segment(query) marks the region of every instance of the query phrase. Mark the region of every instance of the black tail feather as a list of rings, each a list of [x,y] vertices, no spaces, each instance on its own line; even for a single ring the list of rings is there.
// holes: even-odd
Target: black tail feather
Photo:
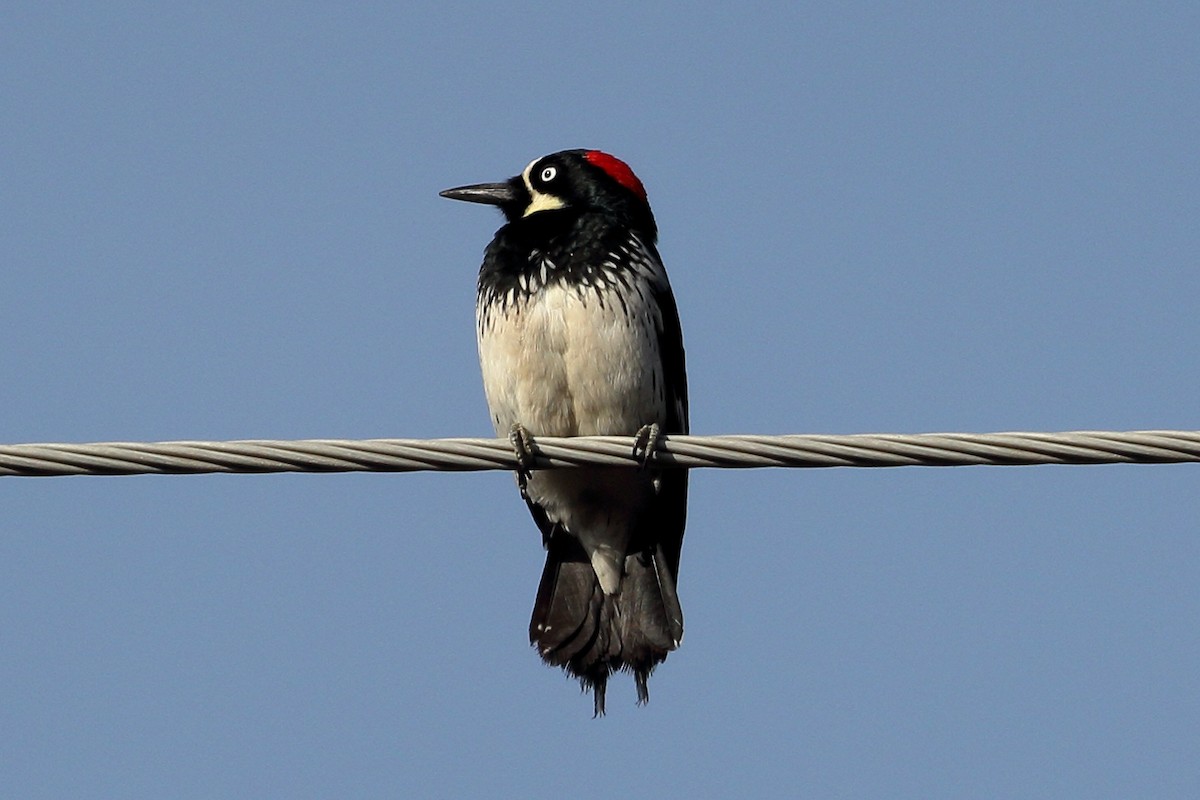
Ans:
[[[679,643],[683,634],[682,616],[672,572],[660,548],[627,556],[619,593],[605,596],[589,560],[575,538],[561,534],[549,536],[547,557],[530,624],[530,640],[546,663],[560,667],[580,680],[582,688],[593,692],[596,716],[604,715],[607,680],[612,673],[623,670],[634,673],[639,705],[648,701],[647,680],[653,671]]]

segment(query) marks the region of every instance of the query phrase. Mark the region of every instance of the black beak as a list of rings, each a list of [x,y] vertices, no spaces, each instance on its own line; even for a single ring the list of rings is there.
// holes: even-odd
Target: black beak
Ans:
[[[450,199],[500,206],[512,203],[518,199],[511,183],[485,183],[464,186],[448,189],[440,192],[440,196]]]

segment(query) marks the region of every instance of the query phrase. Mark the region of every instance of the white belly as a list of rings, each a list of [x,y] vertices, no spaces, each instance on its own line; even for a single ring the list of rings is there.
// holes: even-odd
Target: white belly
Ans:
[[[521,423],[532,435],[579,435],[632,434],[645,424],[665,421],[665,398],[661,359],[657,351],[657,312],[647,300],[648,292],[631,292],[623,308],[609,289],[598,297],[594,289],[567,288],[556,282],[531,296],[516,299],[505,313],[494,313],[479,325],[479,350],[484,386],[497,435],[507,435],[513,423]]]

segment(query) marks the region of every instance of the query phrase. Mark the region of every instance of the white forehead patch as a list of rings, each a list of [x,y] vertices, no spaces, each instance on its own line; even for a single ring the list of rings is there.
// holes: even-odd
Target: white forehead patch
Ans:
[[[566,207],[566,203],[560,198],[554,195],[539,191],[532,186],[531,173],[534,166],[540,159],[535,159],[522,171],[522,180],[532,199],[521,216],[525,217],[537,212],[560,209]]]

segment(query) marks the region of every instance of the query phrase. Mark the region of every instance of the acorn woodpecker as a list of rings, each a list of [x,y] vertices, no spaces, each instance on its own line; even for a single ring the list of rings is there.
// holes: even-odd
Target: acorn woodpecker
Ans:
[[[689,432],[684,351],[676,304],[656,247],[657,227],[642,183],[624,162],[601,151],[578,149],[543,156],[506,182],[464,186],[440,192],[443,197],[498,206],[507,219],[486,250],[477,285],[477,337],[485,392],[496,433],[510,436],[522,462],[535,436],[634,435],[644,468],[583,468],[518,472],[518,486],[541,532],[547,556],[529,627],[530,640],[546,663],[562,667],[593,692],[595,715],[604,714],[607,677],[619,669],[633,672],[640,704],[648,700],[647,677],[683,639],[683,618],[675,586],[686,517],[687,471],[653,469],[653,446],[659,433]]]

